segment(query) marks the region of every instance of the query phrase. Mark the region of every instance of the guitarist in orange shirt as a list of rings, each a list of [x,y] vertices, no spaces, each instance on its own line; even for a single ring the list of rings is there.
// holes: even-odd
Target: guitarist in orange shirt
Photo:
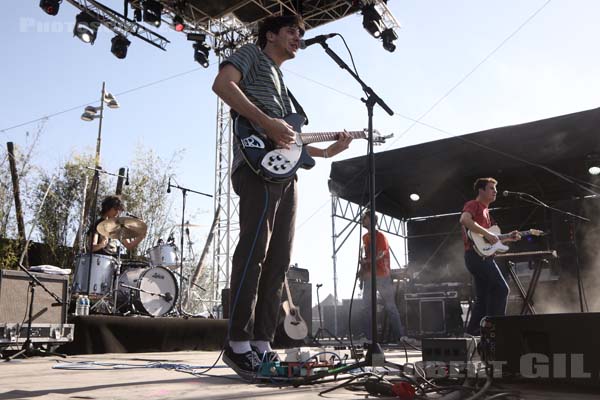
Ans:
[[[389,244],[384,234],[380,231],[376,231],[376,249],[377,253],[376,258],[377,263],[376,268],[376,280],[377,290],[383,301],[385,309],[387,313],[391,329],[394,339],[399,340],[405,336],[404,329],[402,325],[400,316],[395,299],[395,291],[390,274],[390,249]],[[362,217],[362,225],[368,232],[362,237],[365,257],[360,260],[361,267],[359,272],[359,276],[362,282],[363,292],[363,306],[367,339],[371,340],[371,318],[370,314],[371,310],[370,302],[372,290],[371,284],[370,234],[369,230],[371,222],[368,210]]]
[[[497,191],[496,186],[498,182],[493,178],[480,178],[476,180],[473,187],[476,194],[476,198],[465,203],[460,218],[460,222],[463,226],[462,230],[465,252],[465,261],[466,267],[473,277],[476,295],[476,299],[466,331],[467,335],[480,335],[480,320],[487,315],[505,315],[509,288],[493,257],[482,257],[474,250],[473,245],[469,239],[466,230],[482,235],[490,244],[495,244],[501,239],[488,229],[495,224],[489,213],[489,205],[496,200]],[[519,233],[515,230],[506,241],[513,241],[521,239]]]

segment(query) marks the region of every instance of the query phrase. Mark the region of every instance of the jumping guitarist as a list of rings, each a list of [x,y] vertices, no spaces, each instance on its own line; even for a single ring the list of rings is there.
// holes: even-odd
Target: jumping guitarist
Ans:
[[[286,270],[290,264],[291,252],[294,235],[297,200],[297,177],[276,183],[264,180],[246,164],[238,142],[234,142],[231,182],[234,190],[239,197],[239,240],[233,256],[230,285],[231,301],[228,341],[223,354],[224,361],[244,379],[253,380],[258,368],[258,354],[272,353],[270,343],[274,338]],[[304,24],[299,17],[290,15],[265,18],[258,30],[258,44],[245,44],[222,63],[212,89],[236,114],[240,115],[262,130],[265,137],[277,147],[288,148],[295,138],[295,132],[283,118],[292,112],[292,103],[280,69],[283,62],[295,58],[304,32]],[[348,148],[351,140],[349,135],[340,133],[338,140],[325,149],[307,146],[308,154],[313,157],[331,157]]]
[[[460,218],[460,222],[463,227],[463,237],[465,252],[465,261],[466,267],[473,277],[476,299],[471,311],[471,316],[466,330],[467,334],[480,335],[479,325],[482,318],[489,315],[505,315],[509,288],[493,257],[483,257],[478,254],[473,247],[473,243],[468,238],[467,230],[474,234],[480,234],[492,245],[500,241],[499,237],[489,229],[495,224],[489,213],[489,205],[496,200],[497,191],[496,186],[498,182],[492,178],[478,178],[473,185],[476,198],[465,203]],[[502,241],[515,241],[521,238],[519,232],[513,231]]]

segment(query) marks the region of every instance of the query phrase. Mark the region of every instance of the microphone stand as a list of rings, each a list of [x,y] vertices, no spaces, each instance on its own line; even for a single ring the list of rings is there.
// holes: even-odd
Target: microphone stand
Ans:
[[[585,312],[584,302],[583,285],[581,277],[581,270],[579,258],[579,252],[575,235],[575,222],[591,222],[591,220],[583,216],[553,207],[546,204],[532,195],[525,193],[519,193],[518,198],[526,202],[543,207],[554,212],[565,215],[570,222],[570,232],[569,236],[575,251],[576,278],[577,280],[579,301],[580,307],[580,312]]]
[[[375,164],[373,146],[373,110],[375,105],[378,105],[391,116],[394,112],[390,108],[351,68],[331,49],[330,49],[324,39],[318,42],[323,47],[325,51],[340,67],[348,72],[360,85],[367,98],[360,98],[367,108],[368,120],[368,161],[370,220],[370,241],[371,275],[371,310],[372,318],[371,325],[372,335],[371,333],[372,342],[368,348],[367,354],[365,360],[366,364],[374,367],[386,364],[385,358],[377,339],[377,293],[376,270],[376,242],[375,205]]]
[[[212,198],[213,196],[209,194],[197,191],[181,186],[177,184],[171,184],[169,181],[169,189],[172,187],[181,190],[182,194],[182,217],[180,237],[180,261],[179,269],[180,295],[177,301],[177,308],[179,313],[185,316],[190,315],[182,308],[182,284],[184,279],[183,270],[184,244],[184,233],[185,217],[185,213],[187,194],[189,192]],[[199,287],[204,290],[206,289]]]

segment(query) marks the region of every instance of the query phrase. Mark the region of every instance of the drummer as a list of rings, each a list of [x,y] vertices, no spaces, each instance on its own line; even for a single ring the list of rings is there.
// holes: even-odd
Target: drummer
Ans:
[[[116,218],[120,213],[124,211],[124,204],[120,197],[115,195],[110,195],[105,197],[101,205],[101,216],[95,223],[93,227],[90,231],[91,237],[91,243],[92,253],[113,256],[117,255],[119,241],[118,240],[105,237],[100,234],[97,229],[99,224],[104,221],[111,218]],[[122,243],[124,247],[131,251],[144,239],[145,234],[131,239],[124,239]]]

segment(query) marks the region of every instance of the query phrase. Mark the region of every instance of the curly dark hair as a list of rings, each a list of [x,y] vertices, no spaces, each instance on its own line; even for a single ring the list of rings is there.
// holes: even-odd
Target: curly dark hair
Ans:
[[[279,33],[280,29],[284,27],[297,27],[300,31],[301,36],[303,36],[305,31],[305,26],[301,17],[297,15],[283,15],[279,16],[270,16],[264,19],[260,25],[258,33],[258,45],[262,50],[267,44],[267,32]]]
[[[123,210],[124,208],[124,204],[120,197],[121,196],[113,195],[109,195],[103,199],[101,206],[101,214],[104,214],[113,208],[118,208],[116,209]]]

